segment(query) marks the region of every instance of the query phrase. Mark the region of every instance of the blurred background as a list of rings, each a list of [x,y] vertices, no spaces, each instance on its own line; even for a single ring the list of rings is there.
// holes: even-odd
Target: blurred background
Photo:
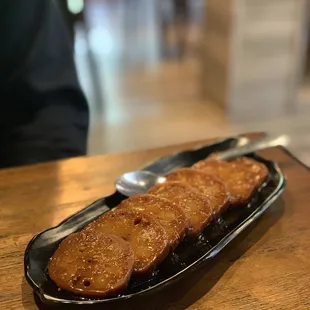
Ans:
[[[80,82],[89,102],[91,113],[91,122],[89,140],[89,155],[155,147],[255,130],[290,134],[293,138],[291,149],[304,161],[310,165],[310,1],[304,0],[58,0],[71,32],[75,48],[75,58]]]

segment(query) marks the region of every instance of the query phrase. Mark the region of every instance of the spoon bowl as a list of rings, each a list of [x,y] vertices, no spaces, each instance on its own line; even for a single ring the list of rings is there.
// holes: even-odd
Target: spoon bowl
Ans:
[[[165,182],[166,178],[162,176],[159,176],[149,171],[142,170],[140,171],[129,172],[122,175],[116,180],[115,184],[117,191],[124,195],[129,197],[138,194],[145,193],[149,189],[156,184]]]

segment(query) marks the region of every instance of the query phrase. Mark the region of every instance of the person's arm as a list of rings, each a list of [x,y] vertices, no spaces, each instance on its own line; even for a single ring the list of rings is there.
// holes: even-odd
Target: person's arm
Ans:
[[[88,106],[78,83],[73,60],[72,40],[70,38],[61,14],[53,0],[1,0],[0,9],[0,38],[1,42],[0,61],[0,166],[7,166],[31,163],[86,154],[86,149],[88,122]]]

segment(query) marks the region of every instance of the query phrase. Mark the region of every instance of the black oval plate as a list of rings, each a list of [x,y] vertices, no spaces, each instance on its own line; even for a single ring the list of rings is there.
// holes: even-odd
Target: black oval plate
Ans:
[[[58,290],[57,286],[53,283],[46,272],[49,259],[53,254],[62,239],[74,232],[79,230],[100,215],[118,205],[120,201],[126,198],[119,193],[100,199],[84,209],[65,220],[57,226],[40,233],[31,240],[25,252],[24,263],[25,277],[36,293],[44,303],[49,304],[94,305],[111,303],[156,292],[169,284],[174,282],[190,271],[194,269],[201,263],[210,259],[218,253],[256,219],[278,198],[285,188],[285,179],[277,164],[253,154],[249,156],[267,165],[270,173],[267,180],[254,195],[248,205],[227,212],[220,218],[212,223],[193,241],[183,241],[174,252],[161,264],[149,278],[142,280],[134,280],[130,282],[128,287],[122,294],[112,298],[98,299],[83,298],[67,292]],[[159,174],[166,174],[175,169],[192,165],[196,162],[207,157],[210,153],[227,149],[236,145],[240,138],[229,138],[212,144],[162,158],[143,168]]]

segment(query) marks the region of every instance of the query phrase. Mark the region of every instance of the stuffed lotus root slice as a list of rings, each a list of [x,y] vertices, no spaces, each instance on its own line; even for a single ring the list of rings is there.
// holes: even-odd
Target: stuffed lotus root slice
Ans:
[[[134,274],[139,275],[150,274],[162,260],[166,257],[169,252],[169,244],[167,234],[157,219],[144,213],[133,210],[126,210],[117,208],[117,209],[108,212],[87,226],[85,230],[88,231],[92,231],[95,235],[97,232],[110,233],[118,236],[129,242],[135,255],[134,270]]]
[[[166,232],[169,242],[172,251],[184,237],[188,229],[188,221],[186,216],[183,210],[179,207],[173,204],[168,200],[157,196],[146,194],[142,194],[133,196],[123,201],[116,209],[130,209],[138,211],[155,217],[160,223]]]
[[[148,192],[150,194],[159,196],[167,199],[174,204],[182,209],[189,221],[190,228],[188,234],[190,236],[195,236],[199,234],[210,222],[213,218],[213,210],[210,203],[209,199],[196,191],[184,182],[177,182],[167,181],[161,184],[158,184],[151,188]]]
[[[180,181],[184,182],[202,194],[207,196],[210,201],[214,214],[218,214],[225,211],[229,205],[230,194],[221,179],[213,175],[210,175],[202,171],[190,168],[184,168],[171,173],[167,177],[167,181]]]
[[[50,260],[48,267],[48,272],[51,279],[56,283],[59,288],[84,296],[108,296],[116,294],[126,288],[133,270],[134,260],[134,254],[129,243],[118,237],[113,235],[98,233],[95,235],[81,232],[72,234],[62,241],[60,245]]]

